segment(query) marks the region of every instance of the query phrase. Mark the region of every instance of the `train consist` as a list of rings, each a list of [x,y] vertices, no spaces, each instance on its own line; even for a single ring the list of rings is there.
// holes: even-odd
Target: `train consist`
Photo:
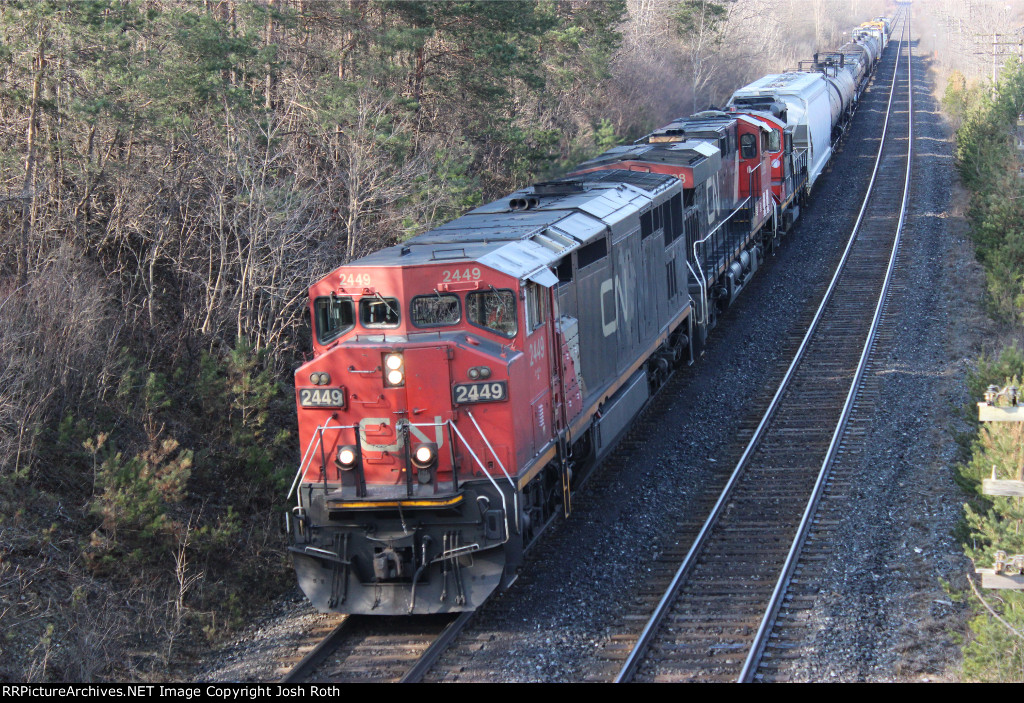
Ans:
[[[314,356],[295,375],[300,437],[304,450],[292,490],[298,504],[288,514],[289,547],[301,587],[319,611],[373,614],[436,613],[476,609],[495,588],[512,583],[524,553],[553,518],[570,512],[574,482],[605,455],[677,364],[698,358],[718,316],[739,294],[795,220],[846,127],[890,33],[889,19],[880,18],[855,30],[853,42],[800,64],[799,70],[765,77],[736,91],[725,109],[678,119],[629,146],[615,147],[563,178],[519,190],[413,239],[342,266],[309,288]]]

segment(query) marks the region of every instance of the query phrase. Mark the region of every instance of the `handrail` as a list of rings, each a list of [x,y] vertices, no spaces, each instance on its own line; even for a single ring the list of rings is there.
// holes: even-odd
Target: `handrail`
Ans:
[[[508,480],[513,491],[516,520],[516,528],[518,533],[520,529],[519,521],[518,498],[518,494],[515,483],[506,470],[500,458],[474,417],[471,411],[467,410],[466,413],[470,418],[487,447],[494,456],[507,480]]]
[[[702,282],[700,286],[701,296],[701,307],[702,313],[706,313],[708,303],[708,299],[705,287]],[[698,274],[694,270],[687,259],[686,264],[688,269],[695,280],[699,280]],[[698,324],[706,324],[706,316],[704,320],[698,319]]]
[[[410,427],[440,427],[449,426],[462,442],[470,455],[493,486],[501,498],[505,527],[505,538],[503,544],[509,540],[511,535],[509,528],[507,503],[505,495],[485,465],[473,451],[465,437],[452,420],[448,419],[442,422],[408,423]],[[318,426],[307,447],[286,498],[290,500],[293,494],[297,494],[298,506],[302,507],[302,492],[296,493],[296,489],[318,447],[322,443],[323,430],[359,429],[359,425],[332,425],[328,424]],[[515,483],[494,448],[471,412],[467,413],[487,447],[495,458],[503,474],[511,485],[515,512],[515,525],[518,532],[520,528],[519,519],[518,493]]]
[[[706,286],[706,281],[703,270],[698,257],[697,250],[698,245],[705,243],[707,240],[726,224],[743,208],[750,199],[749,195],[729,216],[725,218],[702,239],[693,243],[693,254],[694,260],[700,274],[700,284],[703,291]],[[703,311],[705,318],[698,321],[701,325],[706,325],[708,321],[708,314],[707,305],[705,305]]]
[[[462,441],[471,456],[490,481],[501,498],[505,527],[505,538],[502,543],[506,543],[510,538],[510,534],[507,517],[507,505],[504,493],[500,488],[484,465],[472,450],[469,444],[456,425],[450,420],[445,421],[455,432]]]
[[[318,426],[304,454],[294,479],[287,495],[286,500],[291,498],[301,478],[304,474],[307,467],[307,460],[310,459],[319,444],[324,430],[356,429],[359,425],[337,425],[333,426],[329,424]],[[301,508],[301,493],[298,493],[298,500],[299,505]]]

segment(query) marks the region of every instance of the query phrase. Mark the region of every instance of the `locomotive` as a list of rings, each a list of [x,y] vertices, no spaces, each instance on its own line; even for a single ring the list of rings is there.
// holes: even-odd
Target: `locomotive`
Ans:
[[[289,549],[301,588],[319,611],[386,615],[474,610],[497,588],[512,584],[526,552],[551,521],[571,511],[573,489],[582,475],[605,456],[677,364],[695,361],[720,313],[733,302],[793,223],[851,116],[890,30],[884,17],[855,33],[855,42],[801,64],[800,70],[765,77],[735,92],[727,106],[673,121],[630,145],[613,148],[561,178],[524,188],[414,238],[340,267],[309,287],[313,357],[294,374],[302,454],[291,492],[297,504],[286,516]]]

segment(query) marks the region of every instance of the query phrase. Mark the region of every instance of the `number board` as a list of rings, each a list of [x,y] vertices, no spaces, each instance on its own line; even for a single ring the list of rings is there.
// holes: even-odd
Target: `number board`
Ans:
[[[479,267],[467,267],[464,269],[458,269],[444,270],[442,273],[442,283],[447,283],[463,281],[477,281],[481,279],[481,271]]]
[[[485,382],[457,384],[453,386],[453,403],[460,404],[503,401],[507,399],[507,381],[494,381],[492,382]]]
[[[299,399],[301,407],[330,407],[345,408],[345,396],[343,388],[303,388],[299,390]]]

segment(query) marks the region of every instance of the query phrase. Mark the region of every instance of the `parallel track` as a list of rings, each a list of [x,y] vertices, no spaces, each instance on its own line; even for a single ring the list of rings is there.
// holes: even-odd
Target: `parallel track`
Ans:
[[[901,38],[893,71],[886,127],[869,193],[835,278],[786,376],[718,502],[617,677],[617,681],[751,680],[754,674],[820,494],[843,433],[869,355],[896,254],[908,189],[912,112],[909,68],[901,76],[902,52],[909,49]],[[909,19],[903,19],[903,33],[906,37]],[[902,110],[908,119],[896,119]]]

